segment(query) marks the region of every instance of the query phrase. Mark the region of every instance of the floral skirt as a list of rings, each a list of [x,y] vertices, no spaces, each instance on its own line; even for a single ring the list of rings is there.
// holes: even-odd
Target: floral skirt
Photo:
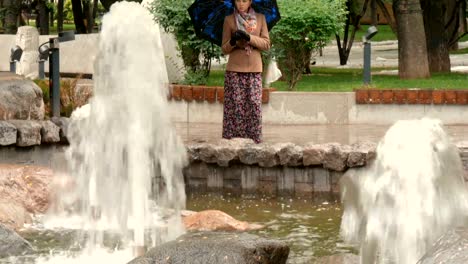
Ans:
[[[260,143],[262,139],[262,114],[261,110],[262,96],[262,80],[261,73],[246,73],[226,71],[225,75],[224,96],[223,132],[222,137],[228,139],[236,137],[241,138],[251,138],[255,143]]]

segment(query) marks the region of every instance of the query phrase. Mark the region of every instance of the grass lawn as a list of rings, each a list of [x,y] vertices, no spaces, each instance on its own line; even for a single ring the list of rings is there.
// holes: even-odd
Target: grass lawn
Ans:
[[[63,27],[63,31],[74,31],[75,29],[75,25],[74,23],[70,24],[65,24],[64,22]],[[57,23],[54,23],[54,26],[49,28],[49,33],[52,35],[58,34],[57,29]],[[35,27],[35,22],[34,20],[30,20],[29,22],[29,26],[31,26]]]
[[[397,40],[397,39],[395,35],[392,31],[389,25],[379,25],[377,26],[378,32],[372,39],[372,41],[382,41],[393,40]],[[362,37],[366,34],[367,30],[370,26],[371,25],[361,25],[361,27],[356,33],[355,37],[355,41],[362,41]],[[351,31],[348,33],[351,34]]]
[[[396,36],[388,25],[377,25],[378,32],[372,39],[372,41],[380,41],[393,40],[397,40]],[[370,26],[371,25],[361,25],[361,27],[356,33],[355,37],[355,41],[361,41],[363,36],[366,34],[367,30]],[[468,41],[468,34],[467,34],[459,40],[461,42]],[[349,33],[351,34],[351,29]],[[339,37],[343,37],[342,35]]]
[[[328,68],[312,67],[312,74],[303,76],[296,86],[296,91],[334,91],[353,91],[353,89],[363,87],[362,82],[362,69],[340,69]],[[449,74],[435,74],[429,79],[407,80],[400,80],[398,76],[376,75],[372,76],[372,86],[379,89],[390,88],[418,88],[451,89],[468,89],[468,74],[451,73]],[[223,86],[224,80],[224,72],[218,70],[210,73],[207,85],[214,86]],[[280,91],[287,91],[287,84],[283,81],[276,81],[270,85]],[[374,72],[382,70],[380,69],[373,69]]]

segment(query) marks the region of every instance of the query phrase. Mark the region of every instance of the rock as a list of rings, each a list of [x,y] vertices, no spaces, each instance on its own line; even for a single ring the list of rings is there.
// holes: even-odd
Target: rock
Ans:
[[[313,262],[315,264],[359,264],[360,262],[360,257],[356,255],[350,254],[339,254],[341,255],[337,255],[322,257]]]
[[[439,238],[436,242],[416,264],[464,264],[468,263],[468,228],[457,228],[449,231]]]
[[[29,242],[22,238],[16,233],[10,229],[0,224],[0,258],[3,258],[11,256],[16,256],[34,253],[31,245]]]
[[[277,240],[261,238],[255,235],[244,233],[204,232],[200,233],[189,233],[182,236],[177,239],[150,250],[144,255],[129,262],[129,264],[157,263],[160,264],[217,264],[224,263],[247,264],[282,264],[286,263],[289,253],[289,247],[283,242]]]
[[[302,147],[295,145],[291,143],[286,143],[286,144],[282,146],[280,150],[277,153],[279,159],[280,165],[295,166],[302,165],[303,162],[302,157],[302,153],[303,151]]]
[[[220,140],[218,144],[215,147],[216,155],[216,161],[219,166],[226,167],[229,165],[229,162],[239,159],[238,152],[241,149],[246,148],[249,144],[254,144],[253,140],[249,139],[239,138],[234,138],[230,140],[224,139]]]
[[[32,81],[23,79],[21,80],[8,80],[0,82],[0,120],[9,120],[13,119],[28,120],[43,120],[45,113],[42,90]]]
[[[303,165],[305,166],[318,165],[322,165],[323,163],[324,158],[325,154],[325,148],[326,146],[322,144],[318,144],[308,143],[303,148]]]
[[[0,223],[13,230],[17,230],[23,227],[25,223],[31,223],[32,221],[31,215],[27,212],[23,205],[19,204],[16,202],[8,201],[0,197]]]
[[[48,209],[49,203],[50,184],[52,181],[53,173],[51,169],[39,166],[32,166],[0,164],[0,197],[5,200],[22,206],[30,213],[44,213]]]
[[[280,146],[273,145],[273,146],[268,145],[264,145],[264,147],[259,154],[259,159],[258,163],[260,167],[272,167],[276,166],[280,164],[279,158],[277,154],[280,148]]]
[[[22,26],[17,29],[15,44],[22,48],[22,54],[20,60],[17,64],[16,73],[24,76],[30,79],[37,79],[39,75],[39,71],[38,60],[39,53],[38,49],[39,45],[39,33],[37,28],[32,26]]]
[[[239,150],[238,153],[239,159],[241,163],[250,165],[257,164],[263,159],[264,155],[263,156],[264,152],[263,149],[267,147],[265,144],[251,144]]]
[[[80,107],[89,103],[89,101],[93,94],[93,81],[88,79],[78,79],[76,82],[75,87],[73,92],[73,96],[74,106],[76,107]]]
[[[333,170],[338,171],[343,171],[346,169],[348,156],[351,150],[350,146],[342,145],[341,145],[337,143],[328,143],[330,144],[325,144],[325,152],[324,156],[323,165],[324,168]]]
[[[372,142],[359,142],[352,145],[351,146],[351,150],[348,155],[347,164],[348,167],[352,167],[363,166],[367,164],[367,162],[375,158],[376,156],[376,144]]]
[[[44,143],[53,143],[60,142],[60,127],[59,127],[52,122],[50,121],[43,121],[39,124],[41,124],[41,142]]]
[[[15,144],[17,139],[17,131],[16,127],[9,123],[5,121],[0,121],[0,146],[5,146]]]
[[[8,122],[15,126],[17,129],[17,146],[23,147],[36,145],[40,145],[41,141],[41,128],[42,128],[41,124],[36,121],[20,120],[9,120]]]
[[[239,221],[235,219],[229,215],[221,211],[217,210],[204,210],[206,211],[196,212],[188,215],[183,218],[183,222],[187,230],[208,231],[242,231],[253,230],[262,228],[262,226],[248,223],[243,221]]]
[[[60,138],[60,143],[68,144],[69,143],[68,138],[68,128],[70,123],[69,118],[63,117],[53,117],[52,116],[51,121],[60,128],[59,134]]]
[[[217,153],[216,149],[216,145],[215,145],[208,143],[201,143],[196,147],[198,154],[198,159],[206,163],[217,163],[217,156],[216,158]]]

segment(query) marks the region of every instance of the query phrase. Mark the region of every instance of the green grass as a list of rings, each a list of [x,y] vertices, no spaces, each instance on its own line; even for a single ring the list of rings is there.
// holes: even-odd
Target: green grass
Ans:
[[[372,41],[378,41],[397,40],[396,36],[391,29],[392,28],[388,25],[377,25],[378,32],[372,39]],[[361,27],[356,33],[355,37],[355,41],[361,41],[363,36],[366,34],[367,30],[370,26],[371,25],[361,25]],[[463,42],[468,41],[468,34],[467,34],[459,40],[459,42]],[[342,39],[343,35],[343,34],[339,35]],[[351,29],[349,33],[350,35],[351,33]],[[333,37],[333,40],[335,40],[335,37]]]
[[[75,29],[75,24],[65,24],[64,22],[63,27],[63,31],[74,31]],[[54,34],[58,34],[57,29],[57,22],[56,24],[55,22],[53,27],[49,27],[49,34],[54,35]],[[31,20],[30,22],[29,20],[29,26],[31,26],[35,27],[35,21]]]
[[[342,92],[351,91],[354,89],[363,87],[362,69],[341,69],[312,67],[312,75],[304,75],[296,86],[296,91],[305,91],[316,92],[321,91]],[[376,75],[372,75],[372,86],[378,89],[393,88],[399,88],[403,89],[408,88],[446,89],[468,89],[468,74],[451,73],[449,74],[434,74],[430,79],[404,80],[400,80],[398,76]],[[212,86],[223,86],[224,78],[224,72],[218,70],[210,73],[207,85]],[[283,81],[276,81],[270,85],[280,91],[287,91],[287,83]],[[380,69],[373,69],[374,72],[382,70]]]
[[[455,51],[450,51],[450,54],[468,54],[468,48],[462,48],[464,49],[453,50]]]
[[[378,32],[372,39],[372,41],[382,41],[393,40],[397,40],[396,36],[395,35],[392,31],[390,26],[388,25],[377,25]],[[356,33],[355,37],[355,41],[362,41],[362,37],[366,34],[367,30],[370,26],[371,25],[361,25],[361,27]]]

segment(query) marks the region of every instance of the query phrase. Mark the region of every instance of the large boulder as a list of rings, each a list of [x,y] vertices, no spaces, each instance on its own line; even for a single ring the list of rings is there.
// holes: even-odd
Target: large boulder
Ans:
[[[449,231],[439,238],[438,240],[418,262],[417,264],[464,264],[468,263],[468,228],[457,228]]]
[[[23,222],[28,220],[26,216],[24,218],[19,216],[24,214],[24,210],[29,213],[33,214],[46,212],[49,206],[49,196],[53,174],[52,170],[46,167],[17,165],[0,164],[0,204],[5,203],[19,208],[18,209],[8,208],[4,210],[0,207],[0,220],[9,226],[14,227],[18,227]],[[25,209],[22,211],[21,207]]]
[[[32,218],[30,214],[26,210],[23,205],[13,201],[8,201],[4,198],[0,198],[0,223],[5,225],[5,226],[14,230],[18,230],[23,227],[27,223],[32,223]]]
[[[255,235],[244,233],[229,233],[205,232],[203,233],[189,233],[182,236],[177,239],[150,250],[144,255],[129,262],[129,264],[152,264],[156,263],[161,264],[218,264],[225,263],[248,264],[282,264],[286,263],[289,253],[289,247],[281,241],[263,238]]]
[[[11,256],[16,256],[33,253],[33,250],[31,245],[29,242],[22,238],[16,233],[12,230],[0,224],[0,258],[3,258]]]
[[[42,90],[31,80],[19,79],[12,79],[14,78],[0,81],[0,120],[20,119],[25,120],[43,120],[45,114]]]

